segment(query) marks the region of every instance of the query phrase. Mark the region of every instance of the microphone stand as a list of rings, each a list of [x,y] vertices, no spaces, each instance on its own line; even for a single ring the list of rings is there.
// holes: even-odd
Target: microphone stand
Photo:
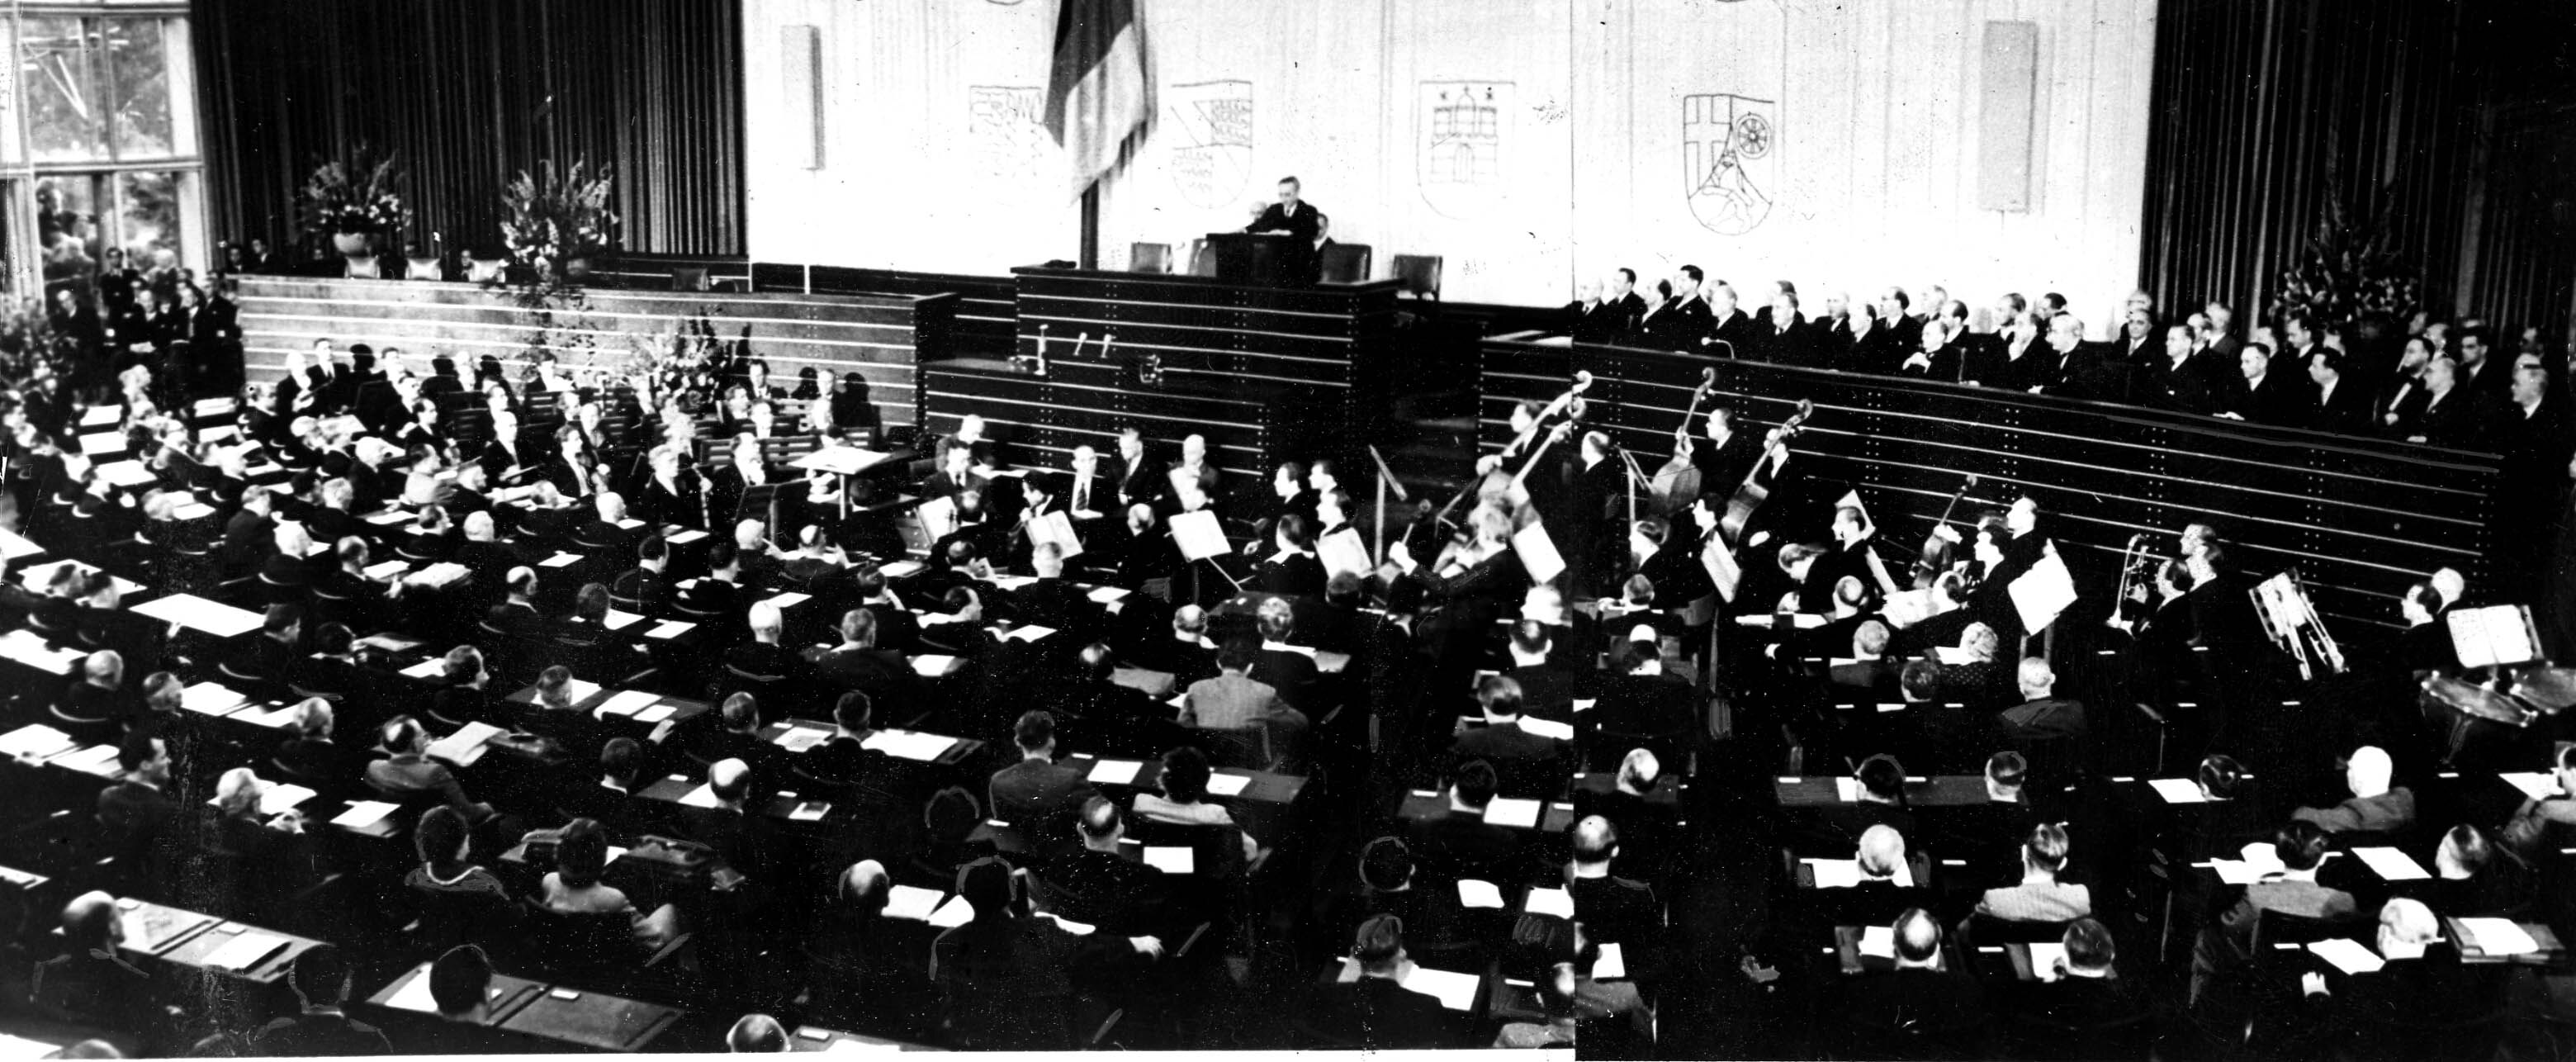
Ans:
[[[1398,500],[1411,500],[1376,447],[1372,443],[1365,446],[1376,468],[1375,502],[1376,506],[1374,526],[1373,559],[1378,563],[1384,563],[1385,557],[1384,528],[1388,494],[1392,491]]]

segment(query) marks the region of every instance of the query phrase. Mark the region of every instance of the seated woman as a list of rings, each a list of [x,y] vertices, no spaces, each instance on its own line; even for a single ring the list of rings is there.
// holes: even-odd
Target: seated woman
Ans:
[[[204,809],[202,845],[207,850],[259,861],[282,855],[304,833],[305,821],[300,811],[290,808],[268,817],[261,814],[262,800],[270,786],[249,767],[234,767],[224,773],[218,780],[213,803]]]
[[[1155,821],[1175,824],[1234,825],[1230,811],[1223,805],[1206,802],[1211,768],[1205,754],[1195,747],[1179,746],[1162,755],[1158,784],[1162,794],[1138,792],[1131,808],[1136,814]],[[1251,836],[1237,829],[1247,863],[1258,856],[1260,846]]]
[[[636,942],[643,949],[656,949],[677,934],[677,911],[666,903],[649,914],[637,910],[621,890],[598,881],[608,861],[608,837],[598,822],[587,818],[575,818],[561,829],[556,851],[557,870],[543,876],[538,902],[545,910],[560,914],[625,914],[629,917]]]

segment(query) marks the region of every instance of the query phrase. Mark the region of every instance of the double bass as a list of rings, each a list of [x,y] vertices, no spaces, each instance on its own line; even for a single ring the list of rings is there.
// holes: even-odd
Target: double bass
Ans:
[[[1951,569],[1956,562],[1961,540],[1943,536],[1942,531],[1949,529],[1955,509],[1966,493],[1980,482],[1979,474],[1968,473],[1960,487],[1946,504],[1940,519],[1928,534],[1911,572],[1913,589],[1928,589],[1936,582],[1941,574]]]
[[[1702,381],[1694,391],[1684,415],[1674,434],[1675,446],[1668,461],[1654,473],[1650,480],[1658,514],[1666,516],[1696,500],[1702,485],[1702,472],[1693,462],[1696,445],[1690,434],[1691,423],[1698,417],[1700,405],[1713,390],[1716,380],[1714,368],[1704,368]]]
[[[1745,526],[1767,500],[1770,490],[1766,469],[1774,469],[1785,453],[1788,443],[1800,433],[1815,409],[1811,400],[1801,399],[1794,413],[1771,432],[1765,443],[1764,451],[1730,499],[1719,525],[1720,536],[1729,548],[1739,548],[1742,543]]]
[[[1585,411],[1580,396],[1592,387],[1595,378],[1587,370],[1576,370],[1572,387],[1554,399],[1533,418],[1530,426],[1522,431],[1496,455],[1497,461],[1507,461],[1520,455],[1520,451],[1544,428],[1548,419],[1563,412],[1573,421],[1583,420]],[[1463,534],[1464,529],[1458,526],[1451,515],[1464,500],[1474,495],[1485,480],[1485,475],[1479,472],[1431,518],[1435,524],[1446,525]],[[1531,460],[1511,481],[1516,487],[1536,461],[1533,454]]]

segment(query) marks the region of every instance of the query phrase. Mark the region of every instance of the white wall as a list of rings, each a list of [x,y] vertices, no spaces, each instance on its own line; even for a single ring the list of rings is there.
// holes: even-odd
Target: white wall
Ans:
[[[1624,264],[1652,277],[1691,261],[1758,298],[1773,278],[1795,279],[1812,308],[1826,290],[1940,284],[1979,307],[2004,290],[2064,292],[2097,329],[2135,281],[2146,150],[2154,0],[1144,0],[1161,114],[1145,150],[1104,192],[1104,261],[1123,265],[1130,241],[1182,242],[1207,230],[1238,227],[1280,174],[1297,173],[1342,240],[1374,245],[1381,274],[1394,252],[1444,254],[1450,299],[1541,304],[1567,298],[1576,280]],[[748,0],[750,250],[755,259],[987,272],[1074,253],[1076,212],[1051,145],[1028,153],[1018,174],[993,174],[995,154],[966,150],[968,84],[1044,85],[1055,4],[920,0]],[[1986,20],[2027,20],[2039,26],[2034,194],[2026,213],[1976,209],[1981,54]],[[1751,106],[1769,128],[1768,149],[1742,171],[1772,202],[1753,224],[1688,195],[1686,100],[1725,109],[1722,93],[1774,102]],[[822,26],[829,138],[821,171],[783,162],[778,26],[801,22]],[[1494,101],[1471,145],[1494,161],[1460,179],[1431,175],[1434,96],[1444,89]]]

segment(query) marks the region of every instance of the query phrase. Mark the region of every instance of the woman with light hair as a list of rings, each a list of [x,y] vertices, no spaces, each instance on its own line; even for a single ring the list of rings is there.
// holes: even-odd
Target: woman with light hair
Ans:
[[[234,767],[220,775],[206,820],[206,841],[211,849],[244,857],[269,855],[305,830],[306,821],[300,811],[291,807],[281,809],[271,816],[262,814],[272,787],[248,767]]]

